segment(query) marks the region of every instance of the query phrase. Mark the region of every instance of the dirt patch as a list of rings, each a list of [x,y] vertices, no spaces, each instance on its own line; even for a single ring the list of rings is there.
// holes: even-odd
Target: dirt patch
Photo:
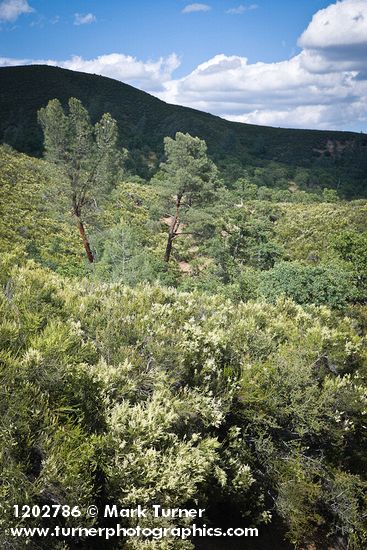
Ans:
[[[180,271],[184,273],[190,274],[192,273],[192,269],[189,263],[184,261],[179,261],[178,264]]]

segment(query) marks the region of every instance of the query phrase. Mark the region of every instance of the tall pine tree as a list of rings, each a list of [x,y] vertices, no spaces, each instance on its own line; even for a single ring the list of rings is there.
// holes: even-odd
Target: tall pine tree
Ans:
[[[207,156],[207,147],[205,141],[177,131],[175,138],[165,137],[164,142],[166,161],[160,165],[165,178],[165,185],[173,203],[174,212],[170,216],[170,222],[164,260],[168,263],[171,255],[174,239],[181,234],[182,222],[181,218],[182,212],[190,209],[195,205],[201,205],[212,198],[218,176],[218,171],[215,165]]]
[[[42,127],[44,134],[45,158],[60,167],[69,184],[72,212],[75,217],[85,251],[89,262],[93,262],[94,258],[85,227],[85,212],[92,208],[96,198],[101,191],[112,184],[122,163],[122,156],[117,147],[118,133],[116,121],[108,113],[104,114],[99,122],[94,127],[91,123],[88,112],[79,100],[75,98],[70,98],[68,104],[68,113],[65,112],[59,100],[55,99],[50,101],[46,107],[39,110],[38,119]]]

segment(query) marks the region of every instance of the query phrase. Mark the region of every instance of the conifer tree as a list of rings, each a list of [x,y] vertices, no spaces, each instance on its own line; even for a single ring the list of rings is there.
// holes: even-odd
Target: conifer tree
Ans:
[[[92,263],[94,258],[85,228],[84,215],[93,205],[96,197],[102,189],[110,185],[116,177],[122,158],[117,148],[118,133],[116,121],[106,112],[95,126],[91,124],[88,112],[79,100],[75,98],[70,98],[68,104],[68,113],[65,112],[59,100],[55,99],[50,101],[46,107],[39,110],[38,119],[42,127],[44,134],[45,158],[60,167],[69,184],[72,212],[76,219],[77,224],[88,260]]]
[[[169,262],[174,240],[181,232],[181,211],[189,209],[195,204],[199,204],[209,200],[214,191],[218,171],[215,165],[207,156],[207,147],[205,141],[177,131],[175,138],[165,137],[164,142],[166,161],[161,166],[171,196],[174,202],[174,212],[170,217],[170,222],[164,260]]]

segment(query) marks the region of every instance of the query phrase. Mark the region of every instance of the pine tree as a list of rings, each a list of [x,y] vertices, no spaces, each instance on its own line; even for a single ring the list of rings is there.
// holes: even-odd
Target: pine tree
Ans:
[[[164,142],[166,161],[160,165],[164,175],[171,195],[173,194],[175,211],[170,217],[170,222],[164,259],[167,263],[170,259],[174,239],[180,234],[181,218],[180,219],[182,209],[188,210],[195,204],[203,203],[212,196],[217,178],[217,169],[215,165],[207,156],[207,147],[205,141],[187,134],[177,132],[175,138],[165,137]]]
[[[118,133],[116,121],[106,112],[95,126],[91,124],[88,112],[78,99],[70,98],[68,104],[68,113],[65,112],[59,100],[55,99],[50,101],[46,107],[39,110],[38,119],[42,127],[44,134],[45,158],[60,167],[69,185],[72,210],[77,222],[82,241],[88,259],[92,264],[94,257],[85,228],[84,215],[87,210],[92,208],[96,197],[101,190],[111,185],[116,177],[123,158],[117,148]]]

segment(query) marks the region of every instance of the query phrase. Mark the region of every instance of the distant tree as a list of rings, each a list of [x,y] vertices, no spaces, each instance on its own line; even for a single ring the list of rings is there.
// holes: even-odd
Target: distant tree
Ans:
[[[38,115],[38,120],[42,127],[44,134],[45,158],[60,167],[70,186],[72,211],[75,216],[86,254],[89,262],[93,262],[94,258],[86,232],[84,222],[84,213],[93,206],[96,197],[103,187],[110,186],[117,174],[122,158],[117,148],[118,131],[116,121],[106,112],[95,126],[91,124],[88,112],[78,99],[70,98],[68,104],[68,113],[65,113],[61,103],[56,99],[50,101],[46,107],[39,110]]]
[[[207,147],[205,141],[187,134],[177,132],[175,138],[165,137],[164,142],[166,161],[161,166],[171,201],[173,199],[175,211],[170,217],[170,222],[164,259],[167,263],[170,259],[174,239],[181,233],[181,211],[189,209],[195,204],[203,204],[213,196],[218,173],[216,166],[207,156]]]

